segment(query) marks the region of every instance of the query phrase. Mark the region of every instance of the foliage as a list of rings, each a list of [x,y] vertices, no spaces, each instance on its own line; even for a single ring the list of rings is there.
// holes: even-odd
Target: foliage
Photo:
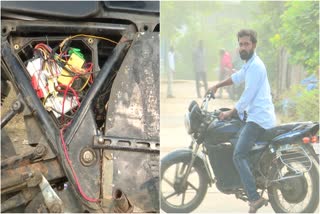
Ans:
[[[280,1],[262,1],[259,5],[259,10],[255,11],[255,16],[257,17],[254,21],[254,26],[253,28],[257,30],[258,36],[258,41],[257,50],[258,54],[265,64],[268,72],[268,76],[273,89],[275,87],[278,70],[277,69],[277,58],[276,56],[278,52],[279,47],[273,45],[272,41],[278,39],[279,36],[278,31],[281,25],[280,16],[283,12],[285,8],[284,6],[284,2]]]
[[[319,64],[319,2],[309,2],[291,1],[286,3],[286,9],[281,16],[281,22],[282,24],[280,30],[281,41],[284,46],[288,49],[291,54],[291,62],[295,64],[302,64],[309,73],[313,73],[317,72]]]
[[[276,105],[282,112],[282,122],[303,121],[319,121],[319,88],[313,90],[307,91],[304,87],[300,86],[294,86],[288,91],[283,94],[283,98],[281,102],[276,103]],[[286,101],[286,104],[283,102]]]

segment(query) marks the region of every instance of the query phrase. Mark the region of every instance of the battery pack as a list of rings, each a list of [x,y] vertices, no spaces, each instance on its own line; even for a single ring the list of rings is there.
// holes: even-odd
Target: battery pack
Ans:
[[[56,118],[60,117],[62,113],[63,100],[63,96],[57,94],[59,93],[55,90],[55,86],[57,86],[57,78],[55,77],[43,67],[43,60],[37,57],[36,59],[29,61],[26,68],[28,72],[31,77],[31,83],[37,94],[40,99],[44,99],[44,106],[48,111],[52,111]],[[74,96],[66,96],[64,103],[63,115],[65,114],[77,106],[77,103]],[[52,66],[49,68],[47,63],[46,68],[52,72],[59,75],[58,82],[60,77],[64,77],[60,74],[68,74],[68,72],[64,70],[59,66]],[[70,82],[72,78],[69,80],[64,80],[66,85]]]

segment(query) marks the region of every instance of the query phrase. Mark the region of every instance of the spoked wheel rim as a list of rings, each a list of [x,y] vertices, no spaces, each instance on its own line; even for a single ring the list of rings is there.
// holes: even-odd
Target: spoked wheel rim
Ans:
[[[279,183],[273,186],[271,194],[274,196],[275,202],[280,209],[284,212],[289,213],[298,213],[303,212],[309,207],[313,197],[314,185],[315,180],[312,178],[311,171],[307,171],[309,172],[304,173],[299,177],[292,178],[277,182]],[[290,170],[284,166],[280,170],[283,175],[288,176],[296,174]],[[291,163],[293,168],[297,168],[306,167],[302,163],[298,162]]]
[[[200,177],[199,173],[196,168],[192,167],[186,183],[185,185],[182,185],[182,181],[188,167],[188,164],[183,162],[177,162],[167,168],[163,173],[161,180],[161,196],[164,202],[168,204],[169,206],[174,207],[181,209],[188,206],[197,200],[198,195],[200,188]]]

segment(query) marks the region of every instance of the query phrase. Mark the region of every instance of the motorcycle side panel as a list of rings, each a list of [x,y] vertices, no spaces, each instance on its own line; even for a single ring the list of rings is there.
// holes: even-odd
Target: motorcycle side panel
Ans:
[[[206,145],[207,151],[208,149],[209,158],[214,174],[217,180],[216,184],[218,189],[223,192],[237,188],[241,187],[242,186],[241,182],[240,177],[234,165],[232,157],[233,153],[233,148],[231,144],[221,144],[217,146],[215,145]]]

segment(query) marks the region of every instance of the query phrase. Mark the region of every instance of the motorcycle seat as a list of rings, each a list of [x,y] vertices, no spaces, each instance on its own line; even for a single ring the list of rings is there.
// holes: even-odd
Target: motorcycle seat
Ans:
[[[293,123],[283,124],[266,130],[264,134],[257,140],[260,141],[270,141],[277,137],[278,136],[288,132],[304,128],[305,127],[312,124],[312,122],[296,122],[298,123]]]

